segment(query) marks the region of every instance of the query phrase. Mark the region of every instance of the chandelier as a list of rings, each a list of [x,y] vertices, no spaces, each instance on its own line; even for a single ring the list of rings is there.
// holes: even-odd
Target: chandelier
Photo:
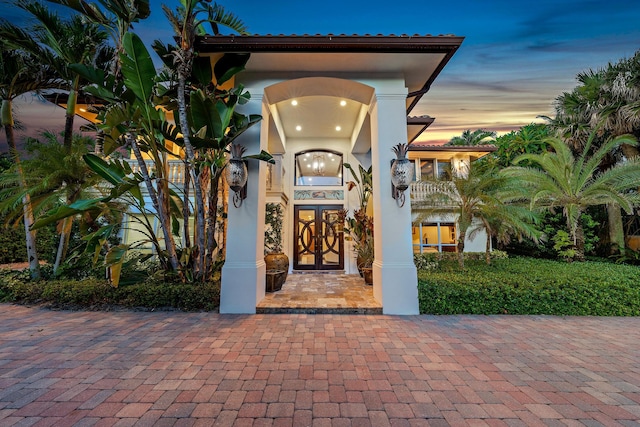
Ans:
[[[314,154],[312,160],[312,169],[314,174],[318,176],[320,176],[324,175],[325,170],[325,166],[324,155],[320,154]]]

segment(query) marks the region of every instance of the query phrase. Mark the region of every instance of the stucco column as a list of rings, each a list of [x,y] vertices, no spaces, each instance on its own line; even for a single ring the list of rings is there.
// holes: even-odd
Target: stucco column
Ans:
[[[248,163],[249,175],[247,185],[247,197],[238,209],[232,204],[233,191],[230,191],[229,207],[227,224],[226,255],[221,278],[220,313],[255,313],[257,304],[265,295],[264,230],[267,163],[251,159]],[[264,120],[260,125],[255,125],[235,141],[247,148],[246,155],[259,153],[261,149],[266,149],[266,133],[259,130],[265,126]],[[261,98],[252,94],[252,101],[243,108],[243,114],[263,114]]]
[[[410,196],[406,193],[406,203],[400,208],[391,194],[391,160],[396,159],[392,147],[397,144],[407,142],[406,112],[406,90],[403,86],[392,91],[387,90],[383,93],[378,93],[370,111],[372,131],[371,152],[373,179],[375,261],[373,265],[374,297],[383,304],[383,314],[410,315],[419,313],[416,268],[413,261]]]

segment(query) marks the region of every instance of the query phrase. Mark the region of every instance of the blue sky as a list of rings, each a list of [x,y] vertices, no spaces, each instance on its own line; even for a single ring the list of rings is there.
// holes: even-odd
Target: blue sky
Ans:
[[[540,121],[538,115],[553,115],[552,101],[564,91],[569,91],[576,85],[575,74],[586,70],[601,68],[624,57],[631,57],[640,46],[640,2],[635,0],[584,1],[572,0],[540,1],[504,0],[441,2],[394,2],[375,0],[272,1],[256,0],[218,1],[242,19],[253,34],[434,34],[453,34],[466,37],[463,44],[423,99],[423,108],[413,113],[432,115],[436,120],[424,136],[431,141],[447,140],[465,130],[482,128],[496,131],[500,134],[535,121]],[[135,27],[144,40],[165,39],[171,35],[160,7],[162,3],[172,6],[176,1],[157,2],[152,0],[152,15],[149,20]],[[59,114],[53,107],[43,107],[35,98],[19,105],[18,114],[29,127],[45,127],[52,123],[40,110],[47,110],[49,116]],[[16,20],[9,11],[5,17]],[[5,137],[2,133],[0,146],[4,145]]]

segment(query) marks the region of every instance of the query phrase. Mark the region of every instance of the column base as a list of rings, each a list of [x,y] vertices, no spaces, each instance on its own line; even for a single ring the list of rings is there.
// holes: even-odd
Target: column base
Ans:
[[[419,314],[419,310],[417,272],[415,265],[412,263],[391,264],[374,262],[373,266],[374,276],[374,298],[381,303],[383,307],[383,314],[396,315],[415,315]]]
[[[222,269],[221,279],[220,302],[220,313],[233,314],[255,314],[257,305],[265,296],[266,266],[262,260],[257,263],[225,263]]]

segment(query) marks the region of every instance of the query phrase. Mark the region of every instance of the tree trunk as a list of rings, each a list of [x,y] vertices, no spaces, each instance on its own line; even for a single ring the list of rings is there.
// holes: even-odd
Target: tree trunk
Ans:
[[[618,204],[607,204],[608,223],[608,227],[610,247],[610,255],[620,254],[624,255],[625,249],[625,239],[623,221],[621,209]]]
[[[460,230],[460,234],[459,234],[457,246],[459,267],[464,270],[464,252],[466,233],[466,229],[463,230]]]
[[[585,259],[584,249],[585,243],[584,229],[583,228],[582,223],[579,219],[575,232],[575,247],[576,251],[575,260],[578,261],[584,261]]]
[[[489,234],[487,235],[485,251],[485,256],[486,264],[489,265],[491,264],[491,235]]]
[[[205,210],[202,187],[199,178],[199,174],[195,169],[195,164],[196,158],[194,149],[190,142],[190,131],[187,118],[186,105],[185,83],[186,76],[190,75],[190,67],[186,64],[191,64],[187,57],[183,59],[187,63],[180,66],[178,86],[178,113],[180,125],[182,131],[187,164],[190,164],[191,178],[194,184],[196,211],[196,239],[195,244],[198,248],[197,255],[193,277],[196,278],[204,273],[206,247],[205,244]],[[183,51],[187,56],[189,52]]]
[[[207,221],[207,258],[206,273],[207,279],[210,278],[213,273],[214,253],[217,248],[216,233],[217,229],[218,209],[218,196],[221,171],[217,168],[213,171],[214,166],[211,171],[209,199],[209,211]]]
[[[25,241],[31,278],[36,280],[41,278],[40,268],[36,245],[36,232],[30,228],[35,221],[29,195],[25,194],[23,198],[23,220],[25,232]],[[2,112],[2,120],[10,149],[16,165],[20,179],[20,187],[24,189],[26,185],[21,167],[19,154],[15,142],[15,138],[13,130],[13,118],[11,110],[11,102],[3,99],[1,108]]]
[[[191,247],[190,227],[189,222],[191,209],[190,208],[190,176],[188,164],[186,161],[184,164],[184,174],[183,197],[183,233],[184,247],[187,248]]]
[[[68,250],[69,243],[72,224],[72,220],[71,217],[68,217],[63,220],[61,227],[61,230],[58,247],[54,264],[53,269],[54,275],[56,274],[59,268],[62,263],[66,259],[66,255]],[[66,204],[71,204],[68,200]]]

